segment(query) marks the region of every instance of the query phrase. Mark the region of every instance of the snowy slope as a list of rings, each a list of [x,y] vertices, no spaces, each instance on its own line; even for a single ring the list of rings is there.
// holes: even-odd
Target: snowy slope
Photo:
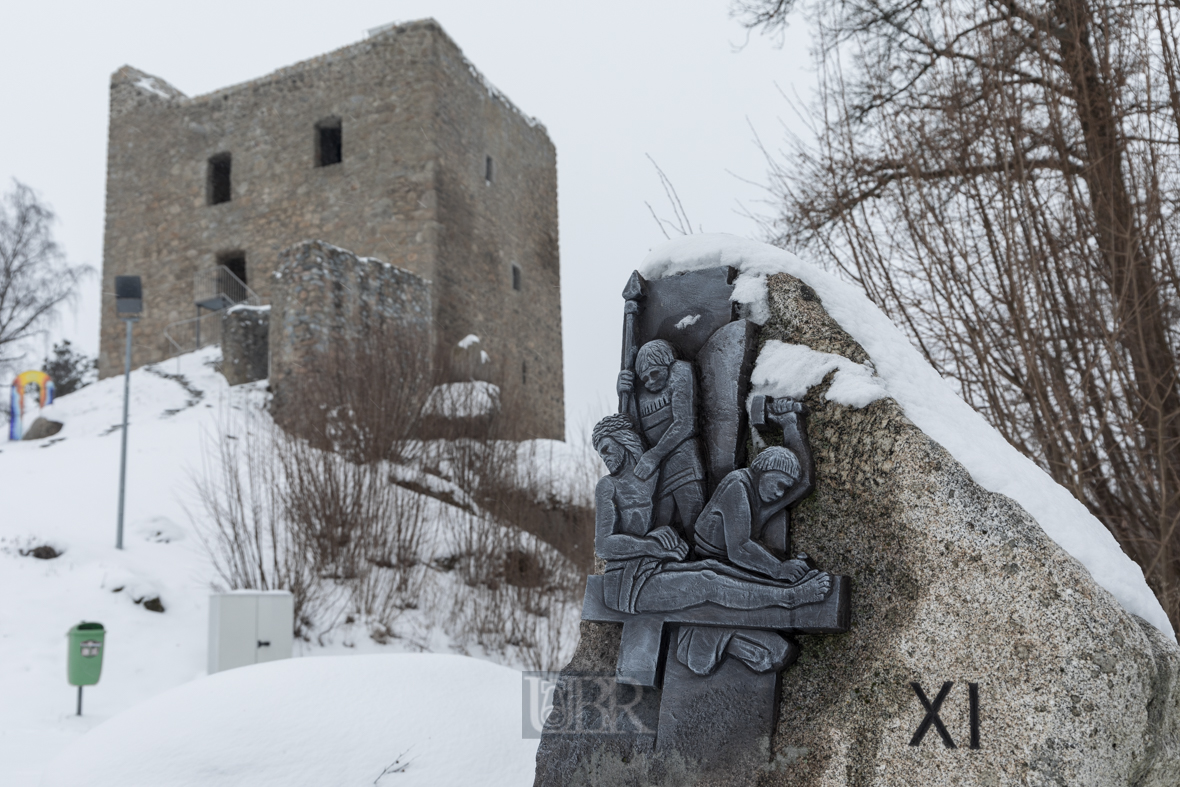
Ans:
[[[113,714],[203,672],[205,598],[211,577],[208,563],[177,499],[187,463],[215,409],[210,403],[229,392],[200,358],[185,358],[184,369],[206,393],[199,402],[175,382],[140,370],[133,373],[125,551],[114,550],[120,439],[116,424],[121,420],[122,378],[107,379],[58,400],[44,415],[66,423],[57,437],[33,442],[0,442],[0,489],[3,495],[0,540],[0,699],[0,764],[6,785],[34,784],[43,763],[75,736]],[[85,717],[73,717],[74,690],[65,683],[66,629],[83,619],[100,621],[107,626],[109,647],[100,685],[86,692]],[[52,561],[19,556],[19,548],[47,542],[65,554]],[[149,612],[132,599],[160,596],[166,613]]]
[[[335,786],[463,787],[476,784],[492,787],[524,787],[532,783],[537,740],[521,739],[521,676],[517,671],[465,657],[439,654],[397,655],[295,659],[227,671],[173,689],[116,717],[85,737],[47,770],[44,787],[206,787],[306,787]]]
[[[843,397],[853,406],[863,406],[877,396],[879,386],[899,403],[912,422],[948,450],[982,487],[1014,499],[1032,515],[1051,538],[1086,567],[1093,577],[1129,612],[1142,617],[1168,635],[1175,635],[1168,618],[1144,579],[1141,569],[1122,551],[1113,537],[1082,503],[1021,454],[956,394],[904,335],[858,288],[787,252],[765,244],[728,235],[712,234],[680,237],[653,249],[640,266],[641,275],[654,279],[682,272],[729,265],[739,270],[733,297],[752,321],[762,324],[768,317],[766,277],[783,271],[807,283],[817,292],[827,312],[868,352],[878,378],[849,379]],[[770,342],[759,357],[753,378],[767,394],[778,385],[789,391],[795,374],[810,376],[824,363],[815,353],[794,353]],[[853,370],[844,368],[836,376],[854,374]],[[781,358],[765,357],[768,351]]]
[[[82,734],[100,723],[171,688],[205,675],[208,595],[217,576],[185,508],[200,515],[192,491],[192,473],[201,467],[201,451],[226,416],[260,408],[266,397],[262,383],[230,388],[214,366],[219,352],[212,348],[133,372],[124,551],[114,550],[120,431],[123,379],[109,378],[61,398],[43,414],[66,424],[56,437],[32,442],[0,442],[0,727],[0,786],[23,787],[38,784],[45,765]],[[420,609],[406,611],[386,645],[373,641],[363,627],[339,623],[315,643],[296,642],[296,656],[413,652],[465,653],[520,668],[519,654],[487,652],[444,626],[470,590],[453,574],[430,570]],[[101,683],[85,690],[85,716],[74,716],[75,689],[65,683],[66,630],[81,619],[103,622],[108,632]],[[21,555],[20,550],[48,543],[64,554],[50,561]],[[450,536],[441,516],[432,543],[446,555]],[[519,672],[516,676],[516,693],[508,713],[520,722]],[[564,455],[561,444],[533,446],[533,452]],[[145,609],[142,601],[158,597],[165,610],[162,614]],[[458,511],[426,497],[428,511]],[[180,373],[184,381],[163,377]]]

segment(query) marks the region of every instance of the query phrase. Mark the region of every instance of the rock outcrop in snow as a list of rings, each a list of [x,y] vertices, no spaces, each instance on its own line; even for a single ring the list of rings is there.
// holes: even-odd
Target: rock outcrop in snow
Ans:
[[[1180,646],[1137,570],[1080,504],[1050,509],[1047,502],[1069,496],[1026,460],[1016,462],[997,446],[1007,444],[968,409],[862,295],[781,251],[750,242],[714,236],[685,239],[656,250],[641,272],[650,277],[725,264],[740,269],[735,296],[746,316],[762,324],[763,349],[753,384],[769,393],[800,395],[809,411],[808,429],[816,468],[816,490],[794,510],[792,544],[831,572],[854,577],[852,629],[847,635],[801,638],[802,657],[783,674],[779,720],[765,759],[751,771],[702,774],[681,757],[657,757],[647,736],[548,736],[539,749],[536,784],[750,784],[810,787],[845,785],[1138,785],[1158,787],[1180,783]],[[620,645],[618,625],[582,623],[582,641],[566,673],[612,676]],[[931,699],[952,682],[938,714],[956,748],[946,746],[933,726],[917,746],[910,744],[927,714],[913,684]],[[978,750],[972,746],[971,685],[978,699]]]

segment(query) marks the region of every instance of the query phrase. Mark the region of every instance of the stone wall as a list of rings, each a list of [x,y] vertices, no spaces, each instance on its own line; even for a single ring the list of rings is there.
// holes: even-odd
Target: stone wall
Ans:
[[[269,339],[269,322],[270,306],[257,307],[238,305],[221,311],[222,372],[231,386],[268,378]]]
[[[437,302],[440,346],[448,351],[469,334],[480,336],[480,349],[488,354],[490,370],[482,374],[500,386],[506,408],[522,402],[534,429],[517,435],[563,437],[565,424],[554,417],[563,411],[561,334],[553,328],[561,325],[555,154],[554,148],[520,144],[520,115],[505,104],[488,84],[475,101],[465,89],[472,77],[471,67],[456,48],[442,48],[439,53],[437,78],[440,88],[435,111],[439,122],[436,140],[443,163],[437,182],[439,232],[436,269],[432,279]],[[513,266],[519,267],[519,290],[513,289]],[[492,158],[492,180],[486,180],[487,155]],[[506,298],[490,298],[485,294],[504,290]]]
[[[143,276],[146,313],[136,332],[135,362],[142,365],[168,356],[163,330],[170,323],[194,316],[193,277],[231,253],[245,253],[247,284],[266,301],[273,299],[271,280],[280,250],[307,238],[320,238],[365,257],[376,257],[433,282],[438,359],[448,359],[451,347],[469,333],[479,335],[508,401],[528,416],[527,436],[564,436],[555,151],[543,126],[524,115],[484,80],[435,21],[426,20],[393,27],[348,47],[277,71],[260,79],[190,99],[158,78],[125,66],[112,76],[103,289],[111,292],[115,275]],[[112,300],[103,307],[99,368],[104,378],[121,370],[121,335]],[[231,153],[231,200],[209,205],[208,160],[219,153]],[[339,120],[343,151],[341,163],[317,167],[316,124]],[[513,287],[513,265],[519,269],[520,290]],[[487,178],[487,157],[492,158],[492,179]]]
[[[301,376],[320,374],[319,363],[334,346],[334,342],[355,340],[364,333],[394,341],[407,348],[429,347],[433,342],[432,301],[429,283],[412,273],[373,258],[360,258],[350,252],[317,240],[298,244],[280,253],[280,265],[273,277],[269,338],[270,358],[270,383],[276,415],[287,403]]]

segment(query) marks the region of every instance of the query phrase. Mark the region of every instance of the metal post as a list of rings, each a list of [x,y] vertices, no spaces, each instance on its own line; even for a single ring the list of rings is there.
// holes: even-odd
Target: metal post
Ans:
[[[77,714],[75,715],[82,716],[82,691],[83,687],[80,685],[78,686],[77,705]]]
[[[196,315],[197,315],[195,323],[196,341],[196,349],[201,349],[201,339],[200,332],[201,326],[200,322],[201,314],[201,307],[198,303],[196,307]]]
[[[122,437],[122,449],[121,454],[116,549],[123,549],[123,533],[126,467],[127,453],[127,439],[129,411],[129,388],[132,354],[132,325],[137,320],[125,318],[126,330],[125,375]]]

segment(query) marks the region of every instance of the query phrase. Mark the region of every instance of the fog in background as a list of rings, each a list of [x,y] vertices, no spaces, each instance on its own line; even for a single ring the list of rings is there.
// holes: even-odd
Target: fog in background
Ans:
[[[567,431],[580,434],[613,405],[622,313],[620,293],[631,270],[664,236],[645,203],[670,220],[674,215],[648,154],[661,166],[675,186],[695,230],[758,236],[757,224],[741,212],[761,213],[765,164],[754,135],[775,151],[783,136],[782,123],[796,124],[783,93],[809,96],[812,82],[805,27],[793,25],[779,49],[772,40],[748,35],[728,14],[727,0],[603,0],[593,3],[449,0],[257,3],[210,0],[180,5],[139,2],[8,3],[0,15],[6,35],[0,54],[0,101],[6,120],[0,124],[0,189],[7,191],[14,176],[33,187],[58,214],[57,237],[70,259],[101,269],[109,75],[125,63],[160,77],[192,97],[250,79],[363,39],[367,30],[396,21],[435,17],[484,75],[524,111],[543,122],[557,148]],[[35,368],[54,339],[68,338],[89,355],[97,353],[99,304],[112,308],[110,296],[102,301],[97,274],[85,282],[78,304],[25,360]]]

